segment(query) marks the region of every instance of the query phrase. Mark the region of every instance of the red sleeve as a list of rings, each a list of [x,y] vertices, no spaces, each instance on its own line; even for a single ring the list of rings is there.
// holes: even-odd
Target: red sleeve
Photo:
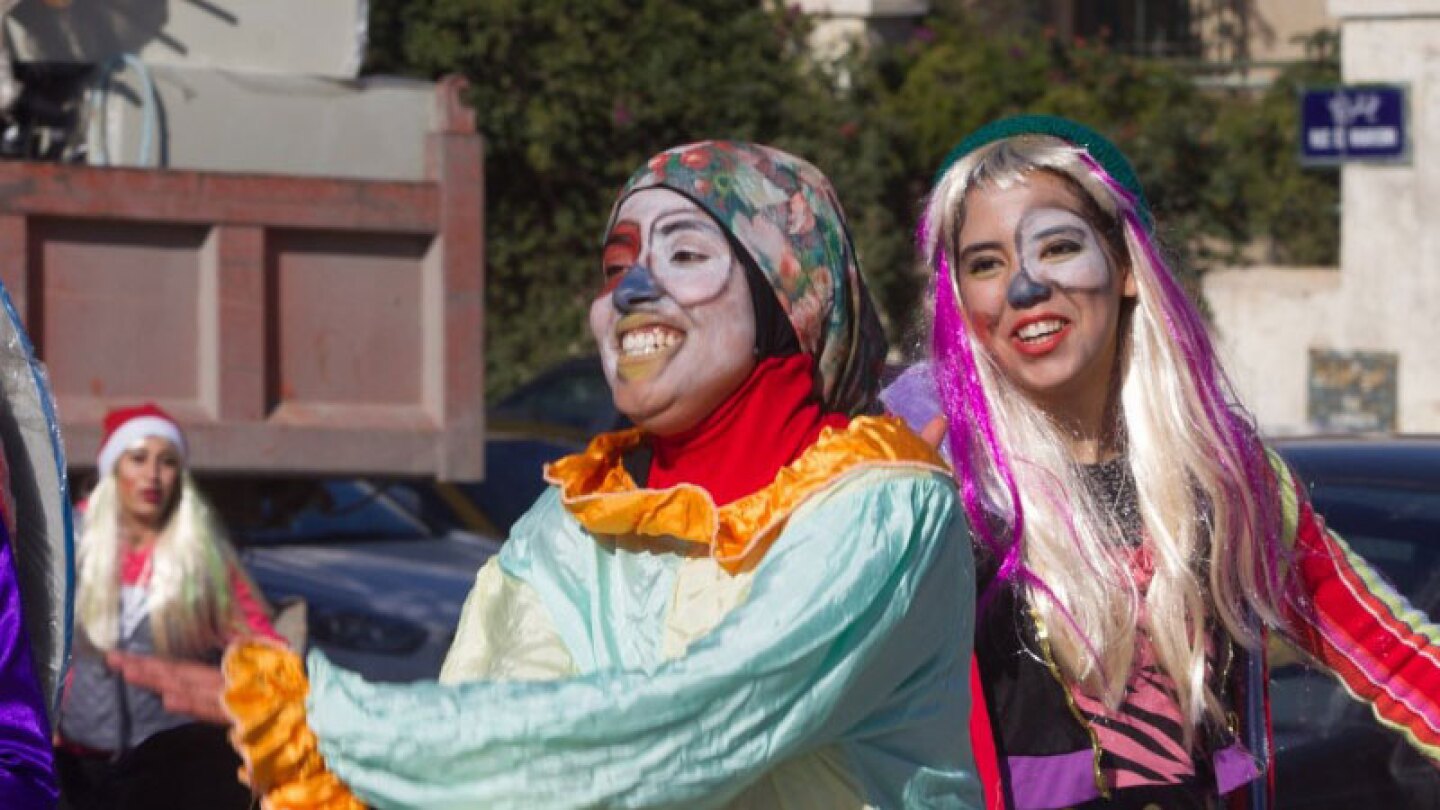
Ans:
[[[1331,671],[1355,697],[1369,704],[1378,720],[1399,731],[1431,759],[1440,759],[1440,630],[1419,610],[1414,609],[1340,539],[1328,529],[1303,498],[1299,504],[1290,597],[1286,607],[1288,636]]]
[[[231,583],[234,599],[249,635],[270,640],[288,646],[288,642],[275,630],[266,611],[254,595],[248,577],[237,567],[232,567],[231,572]]]

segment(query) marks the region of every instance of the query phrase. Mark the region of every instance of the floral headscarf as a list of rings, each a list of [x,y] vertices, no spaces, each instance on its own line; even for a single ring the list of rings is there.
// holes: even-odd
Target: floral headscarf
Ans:
[[[774,290],[804,352],[815,360],[825,408],[853,414],[866,411],[874,400],[885,350],[884,336],[872,302],[864,284],[841,206],[828,179],[808,162],[773,148],[743,142],[709,141],[672,148],[655,156],[629,179],[616,202],[606,230],[614,226],[615,213],[630,193],[660,186],[684,195],[710,214],[747,251]]]

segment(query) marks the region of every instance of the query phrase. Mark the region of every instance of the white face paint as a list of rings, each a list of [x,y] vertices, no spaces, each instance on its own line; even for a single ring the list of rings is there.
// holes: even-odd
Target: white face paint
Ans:
[[[1023,217],[1016,238],[1024,271],[1038,284],[1073,290],[1098,290],[1109,287],[1112,274],[1111,262],[1090,224],[1074,212],[1056,208],[1042,208],[1030,212]]]
[[[755,320],[745,273],[719,224],[692,201],[668,189],[654,188],[635,192],[622,203],[606,241],[603,264],[606,285],[591,307],[590,322],[617,408],[643,429],[668,436],[695,426],[737,388],[754,368]]]
[[[1036,398],[1068,408],[1078,403],[1093,405],[1107,397],[1118,344],[1118,325],[1123,299],[1136,295],[1134,276],[1111,260],[1098,232],[1083,218],[1084,202],[1074,189],[1057,177],[1042,171],[1027,175],[1025,182],[1006,188],[978,187],[967,194],[956,254],[957,289],[963,309],[991,357],[1010,380]]]

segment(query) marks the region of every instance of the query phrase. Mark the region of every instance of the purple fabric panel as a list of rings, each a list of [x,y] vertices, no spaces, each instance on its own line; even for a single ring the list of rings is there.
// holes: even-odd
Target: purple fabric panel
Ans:
[[[53,808],[58,798],[49,729],[42,692],[33,666],[32,652],[22,616],[21,600],[14,566],[15,562],[8,535],[0,523],[0,807],[18,810]]]
[[[945,414],[934,384],[931,368],[928,362],[920,362],[908,368],[880,393],[879,398],[888,411],[904,420],[911,429],[918,434],[923,429],[934,419]],[[949,442],[941,442],[940,452],[947,461],[951,460]]]
[[[1213,756],[1213,765],[1219,794],[1224,795],[1252,781],[1262,774],[1252,754],[1239,742],[1217,752]]]
[[[1010,756],[1005,759],[1016,810],[1046,810],[1068,807],[1094,799],[1099,796],[1094,774],[1094,756],[1091,750],[1086,749],[1067,754],[1044,756]]]

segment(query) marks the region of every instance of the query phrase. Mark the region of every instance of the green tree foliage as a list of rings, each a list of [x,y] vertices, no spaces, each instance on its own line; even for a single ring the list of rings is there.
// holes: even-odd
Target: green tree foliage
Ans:
[[[387,32],[377,32],[371,62],[425,75],[459,72],[472,79],[471,98],[487,148],[487,365],[491,393],[502,391],[561,357],[590,349],[586,315],[599,283],[599,245],[609,208],[621,184],[646,158],[663,148],[705,138],[755,139],[813,156],[820,129],[840,127],[839,112],[829,105],[828,83],[804,62],[799,18],[767,10],[752,0],[411,0],[376,4],[374,14],[386,21]]]
[[[1334,75],[1333,58],[1298,67],[1265,93],[1207,90],[1173,64],[1127,57],[1098,42],[1062,42],[1042,30],[990,24],[957,10],[938,13],[904,42],[829,66],[816,65],[804,47],[807,20],[752,0],[373,0],[370,69],[430,76],[458,72],[472,79],[472,100],[487,146],[487,366],[492,397],[558,359],[591,350],[585,316],[598,282],[599,239],[615,193],[631,171],[658,149],[704,138],[753,138],[810,158],[832,178],[846,206],[864,267],[896,344],[913,350],[925,280],[914,270],[912,235],[921,200],[943,156],[962,135],[996,117],[1026,111],[1072,116],[1112,135],[1136,164],[1167,243],[1192,290],[1207,263],[1232,258],[1262,235],[1274,261],[1333,262],[1338,239],[1335,174],[1301,170],[1295,162],[1295,88]]]
[[[1306,40],[1309,58],[1288,68],[1259,96],[1234,98],[1219,110],[1214,129],[1216,143],[1225,160],[1214,168],[1206,188],[1216,209],[1230,214],[1223,234],[1234,244],[1262,248],[1256,259],[1283,265],[1329,265],[1339,262],[1339,195],[1338,168],[1302,168],[1296,159],[1299,124],[1298,96],[1303,88],[1336,85],[1340,80],[1337,58],[1338,38],[1333,32],[1320,31]]]

